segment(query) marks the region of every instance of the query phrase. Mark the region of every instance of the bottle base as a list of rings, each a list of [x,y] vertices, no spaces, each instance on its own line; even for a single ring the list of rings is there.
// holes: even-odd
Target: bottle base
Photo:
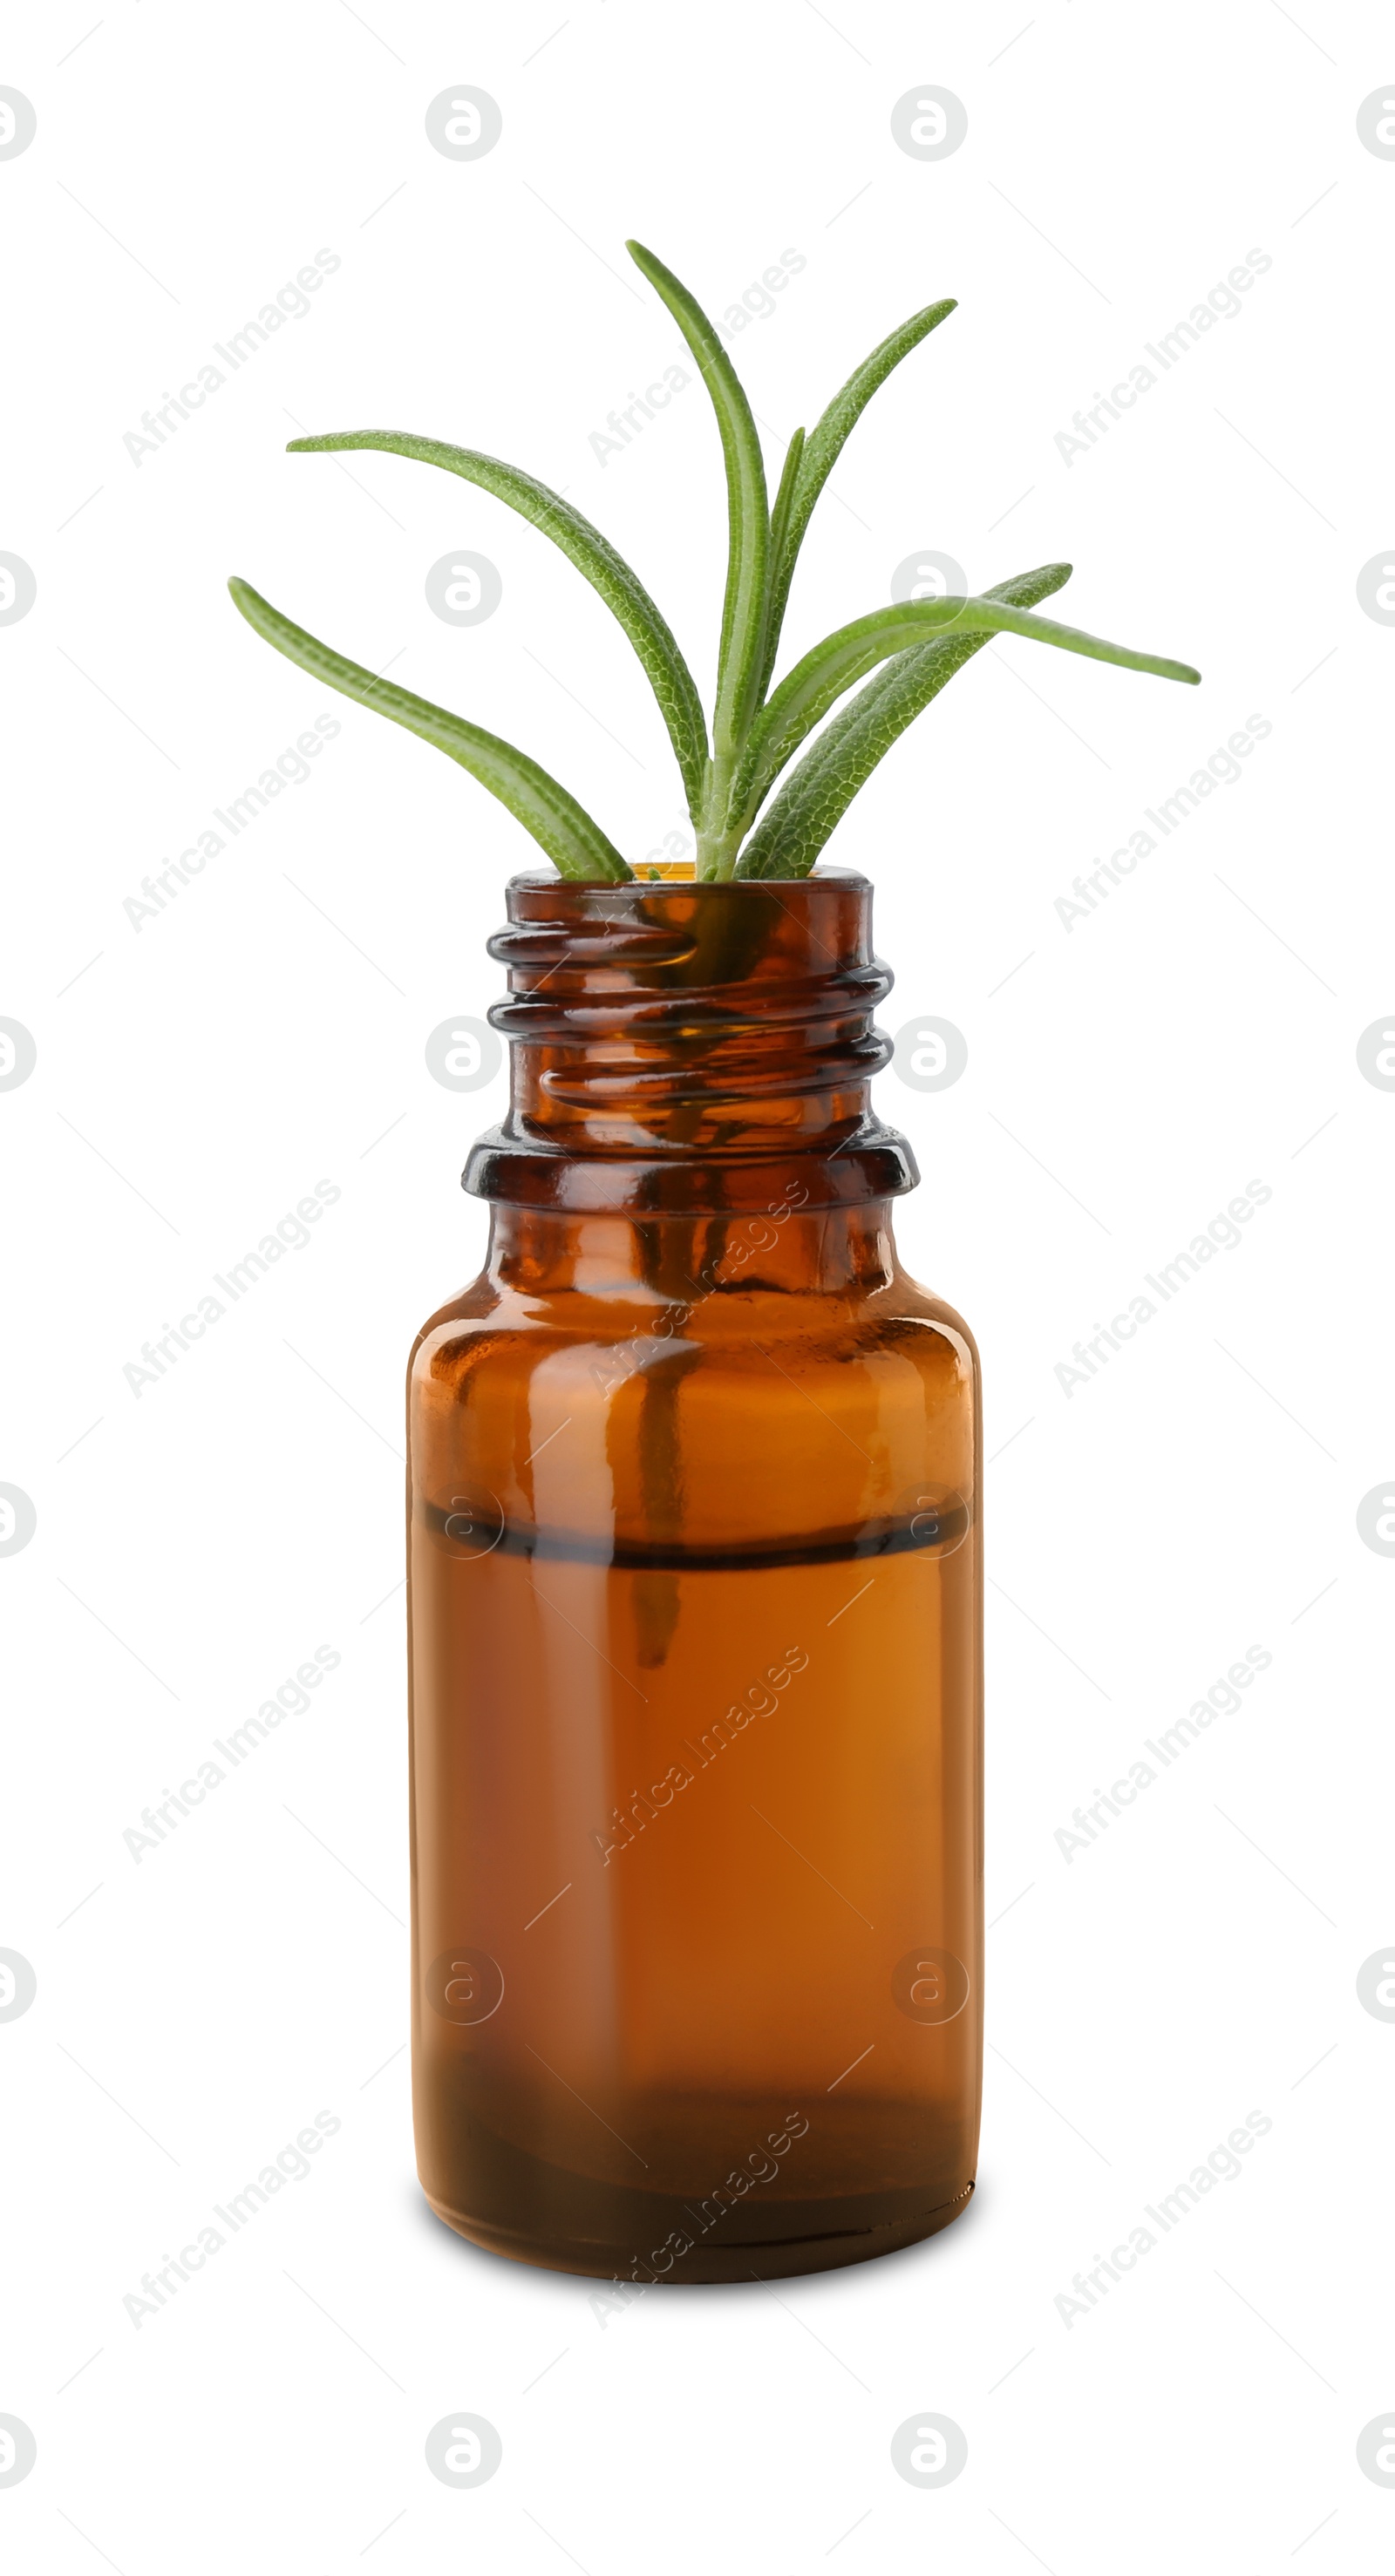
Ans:
[[[635,2286],[738,2283],[811,2274],[874,2259],[923,2241],[951,2224],[969,2206],[975,2186],[972,2180],[945,2203],[884,2223],[829,2230],[815,2235],[760,2238],[722,2245],[691,2242],[676,2228],[658,2252],[670,2254],[667,2268],[637,2258],[632,2248],[562,2236],[544,2240],[501,2229],[450,2207],[428,2192],[424,2195],[435,2215],[457,2233],[484,2250],[538,2268]],[[676,2203],[674,2213],[681,2221],[684,2205]],[[687,2248],[677,2252],[675,2237]]]

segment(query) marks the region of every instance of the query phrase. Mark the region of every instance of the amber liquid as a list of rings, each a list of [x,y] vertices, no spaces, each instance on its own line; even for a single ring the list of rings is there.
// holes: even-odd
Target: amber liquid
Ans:
[[[978,1796],[976,1733],[942,1717],[974,1703],[976,1535],[962,1501],[898,1519],[733,1547],[634,1546],[502,1518],[486,1504],[445,1496],[420,1502],[414,1529],[414,1692],[433,1717],[415,1742],[419,2154],[427,2196],[449,2222],[497,2250],[623,2279],[736,2279],[845,2262],[931,2232],[961,2208],[972,2183],[978,2109]]]

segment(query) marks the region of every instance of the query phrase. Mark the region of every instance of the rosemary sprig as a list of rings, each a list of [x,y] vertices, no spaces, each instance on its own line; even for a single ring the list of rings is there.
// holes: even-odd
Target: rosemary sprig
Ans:
[[[899,363],[956,308],[950,299],[926,307],[886,337],[840,389],[809,435],[794,431],[772,507],[760,444],[748,401],[718,333],[688,289],[649,250],[631,241],[630,254],[676,320],[710,392],[722,444],[728,491],[729,541],[711,742],[695,680],[669,627],[638,575],[578,510],[531,475],[489,456],[425,437],[380,430],[337,432],[291,441],[291,453],[380,450],[434,466],[476,484],[548,535],[598,592],[629,638],[652,688],[675,754],[697,840],[698,879],[806,876],[858,790],[903,730],[994,633],[1007,633],[1126,668],[1194,684],[1200,675],[1187,664],[1114,644],[1032,612],[1071,575],[1064,563],[1019,575],[984,593],[877,609],[823,638],[771,689],[784,614],[800,547],[824,483],[870,398]],[[242,616],[291,661],[434,744],[486,786],[529,831],[564,876],[595,882],[629,880],[634,871],[585,808],[529,755],[458,716],[374,676],[288,619],[236,577],[228,585]],[[772,797],[777,780],[823,720],[830,719]]]

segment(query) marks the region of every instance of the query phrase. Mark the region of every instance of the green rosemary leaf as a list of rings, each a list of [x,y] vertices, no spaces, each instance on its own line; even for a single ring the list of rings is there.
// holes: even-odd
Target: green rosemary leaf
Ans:
[[[235,604],[250,626],[292,662],[350,698],[393,720],[448,755],[487,788],[528,830],[564,876],[587,881],[625,881],[633,875],[629,866],[584,808],[534,760],[505,741],[359,666],[293,623],[242,580],[234,576],[228,586]]]
[[[717,418],[725,458],[729,509],[729,561],[723,611],[713,725],[714,754],[719,764],[737,756],[760,686],[764,644],[769,533],[767,492],[760,443],[749,404],[719,335],[694,298],[668,268],[638,242],[629,241],[628,252],[674,316],[703,375]]]
[[[289,443],[289,452],[381,451],[432,464],[479,486],[545,533],[591,583],[626,633],[650,682],[677,758],[691,819],[697,823],[708,754],[706,724],[696,684],[671,629],[637,575],[609,541],[570,503],[527,472],[484,454],[413,434],[371,430],[304,437]]]
[[[772,566],[761,681],[763,693],[773,668],[794,567],[813,508],[847,439],[871,397],[903,358],[956,308],[956,299],[944,299],[915,314],[886,337],[839,390],[804,443],[797,475]]]
[[[786,878],[807,875],[849,804],[891,745],[958,671],[989,641],[988,633],[949,633],[897,655],[828,725],[786,781],[741,852],[735,869],[738,877]],[[1065,585],[1073,568],[1058,562],[992,587],[983,599],[1027,610]]]
[[[780,562],[806,439],[804,428],[797,428],[791,438],[771,516],[770,560],[772,571]],[[767,664],[773,656],[774,646],[771,642],[767,656]]]
[[[1092,658],[1183,682],[1196,683],[1201,675],[1188,665],[1123,647],[987,597],[950,597],[910,602],[870,613],[831,634],[809,652],[780,685],[755,721],[731,789],[727,819],[733,828],[745,828],[753,818],[775,777],[840,695],[883,660],[930,640],[929,630],[952,629],[955,634],[1007,632]]]

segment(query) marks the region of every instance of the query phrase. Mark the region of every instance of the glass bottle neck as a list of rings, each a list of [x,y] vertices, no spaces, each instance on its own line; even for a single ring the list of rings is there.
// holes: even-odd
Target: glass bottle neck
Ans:
[[[890,1200],[807,1209],[797,1202],[798,1181],[758,1214],[668,1215],[647,1219],[616,1212],[576,1213],[494,1204],[485,1275],[495,1286],[521,1294],[615,1296],[665,1309],[689,1309],[708,1297],[748,1293],[866,1296],[891,1284],[897,1270]]]
[[[892,1052],[871,1016],[893,981],[871,948],[871,887],[850,872],[769,887],[757,883],[580,885],[554,877],[524,876],[509,885],[509,922],[489,948],[509,968],[510,994],[489,1016],[511,1043],[511,1107],[503,1124],[475,1146],[463,1179],[472,1193],[521,1207],[644,1217],[728,1215],[759,1223],[774,1206],[853,1209],[913,1186],[917,1175],[907,1144],[871,1112],[869,1082]]]

